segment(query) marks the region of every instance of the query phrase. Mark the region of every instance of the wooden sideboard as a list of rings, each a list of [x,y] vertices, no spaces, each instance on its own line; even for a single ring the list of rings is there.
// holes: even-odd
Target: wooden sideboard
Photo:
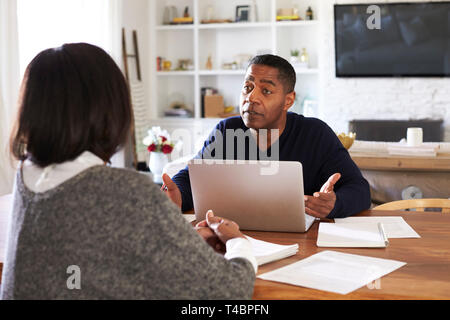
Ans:
[[[444,153],[439,154],[435,157],[425,157],[403,156],[394,156],[383,152],[375,153],[367,153],[353,152],[350,150],[351,157],[361,170],[369,170],[404,171],[427,171],[450,172],[450,154]]]

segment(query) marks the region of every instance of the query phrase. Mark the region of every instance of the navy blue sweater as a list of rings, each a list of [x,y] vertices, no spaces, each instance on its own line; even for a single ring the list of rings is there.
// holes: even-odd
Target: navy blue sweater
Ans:
[[[337,198],[335,206],[327,218],[340,218],[353,215],[369,208],[370,204],[370,191],[368,183],[362,176],[360,171],[351,158],[348,152],[342,145],[336,135],[329,126],[319,119],[305,117],[288,111],[286,126],[278,141],[261,156],[252,151],[257,147],[253,138],[246,139],[245,146],[245,153],[239,153],[236,144],[237,139],[233,142],[234,150],[234,159],[255,160],[271,158],[271,150],[279,149],[279,161],[300,161],[303,167],[304,187],[305,196],[319,191],[328,178],[335,173],[340,173],[341,177],[334,188]],[[204,144],[202,149],[195,158],[207,158],[216,154],[214,149],[216,138],[220,132],[223,138],[223,154],[221,158],[225,159],[227,154],[226,129],[249,131],[240,116],[221,120]],[[182,193],[182,211],[193,210],[193,202],[188,169],[187,167],[172,178]]]

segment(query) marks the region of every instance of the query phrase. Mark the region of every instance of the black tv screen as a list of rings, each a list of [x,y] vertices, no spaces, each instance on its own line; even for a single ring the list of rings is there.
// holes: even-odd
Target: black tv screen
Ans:
[[[368,11],[370,4],[335,5],[335,37],[336,77],[450,77],[450,2],[433,2],[417,3],[374,3],[379,9],[377,14],[373,7]]]

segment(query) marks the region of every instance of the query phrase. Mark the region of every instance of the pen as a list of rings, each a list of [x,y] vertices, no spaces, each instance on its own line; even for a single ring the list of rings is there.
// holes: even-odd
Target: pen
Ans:
[[[384,242],[385,246],[388,246],[389,242],[387,237],[382,223],[380,223],[382,222],[378,223],[378,226]]]

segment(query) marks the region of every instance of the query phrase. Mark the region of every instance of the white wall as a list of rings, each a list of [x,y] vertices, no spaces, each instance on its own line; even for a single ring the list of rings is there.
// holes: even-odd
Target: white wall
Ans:
[[[136,29],[137,33],[140,60],[140,67],[142,83],[142,88],[148,88],[150,79],[149,74],[150,67],[149,54],[149,45],[150,41],[149,34],[149,0],[123,0],[122,5],[122,24],[126,31],[127,47],[127,54],[134,54],[133,36],[132,31]],[[113,165],[131,167],[133,162],[133,153],[131,145],[131,141],[125,148],[126,152],[121,151],[118,157],[121,161],[113,162]],[[130,58],[128,60],[129,77],[131,82],[137,81],[136,59]],[[149,90],[144,90],[144,105],[149,106]]]
[[[325,121],[336,131],[346,132],[348,128],[348,121],[355,119],[412,119],[427,118],[438,119],[443,118],[445,122],[445,141],[450,141],[450,78],[335,78],[334,17],[333,5],[351,3],[374,3],[367,0],[350,1],[320,0],[321,7],[320,12],[320,71],[320,98],[321,102],[320,117]],[[410,0],[390,0],[382,2],[413,2]]]
[[[141,68],[141,73],[143,78],[144,86],[147,86],[149,79],[148,71],[150,62],[148,58],[149,54],[148,52],[149,48],[148,46],[149,42],[149,25],[148,12],[149,0],[123,0],[123,17],[122,15],[123,22],[123,26],[126,30],[127,44],[128,54],[133,54],[134,50],[132,39],[132,31],[137,30]],[[130,58],[128,61],[129,69],[131,80],[136,79],[136,71],[135,60]],[[146,94],[146,102],[148,102],[148,97]]]

